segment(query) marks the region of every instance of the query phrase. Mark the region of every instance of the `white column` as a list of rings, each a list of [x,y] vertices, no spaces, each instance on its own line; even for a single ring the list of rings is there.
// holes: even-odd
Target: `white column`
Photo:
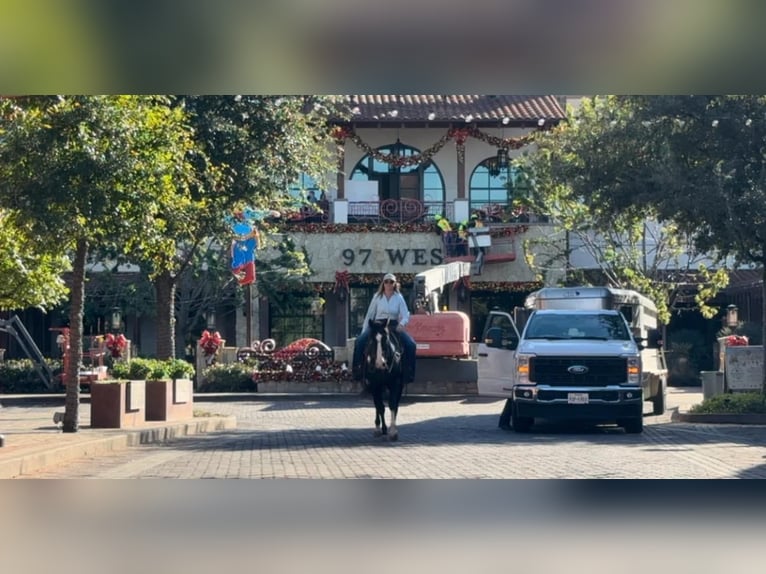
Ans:
[[[459,223],[460,222],[468,220],[470,216],[469,203],[468,199],[463,198],[461,199],[454,199],[454,221]]]
[[[348,200],[344,199],[335,199],[332,203],[332,222],[336,224],[344,224],[348,223]]]

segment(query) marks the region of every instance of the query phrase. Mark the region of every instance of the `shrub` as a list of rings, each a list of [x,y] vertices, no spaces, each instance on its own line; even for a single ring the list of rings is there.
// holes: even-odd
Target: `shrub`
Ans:
[[[216,364],[206,369],[203,373],[203,380],[199,386],[199,392],[253,392],[257,389],[252,377],[253,371],[252,367],[239,363],[231,363],[229,364]]]
[[[763,393],[757,392],[749,392],[745,393],[726,393],[705,399],[701,404],[695,405],[690,409],[690,413],[701,414],[766,414],[766,397]]]
[[[144,380],[148,378],[151,373],[153,368],[151,359],[135,358],[129,362],[129,378],[132,380]]]
[[[172,359],[168,361],[168,376],[173,379],[192,379],[196,371],[194,365],[183,359]]]
[[[150,371],[146,378],[149,380],[161,380],[170,378],[169,372],[170,362],[156,359],[147,359],[147,361]]]
[[[123,361],[117,361],[112,364],[111,371],[112,377],[119,380],[126,380],[130,379],[130,363]]]
[[[47,393],[51,391],[40,378],[34,366],[34,363],[29,359],[22,359],[18,360],[7,360],[0,363],[0,393]],[[61,368],[60,361],[48,359],[44,359],[54,375],[54,381],[58,380],[56,376],[61,374]],[[60,388],[60,382],[57,387]]]

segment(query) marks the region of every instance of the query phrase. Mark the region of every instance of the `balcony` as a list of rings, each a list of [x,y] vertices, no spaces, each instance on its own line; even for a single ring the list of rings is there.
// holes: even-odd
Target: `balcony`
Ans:
[[[548,223],[548,218],[517,209],[511,209],[506,204],[474,201],[470,203],[465,199],[459,199],[451,202],[439,201],[424,201],[413,199],[385,199],[381,201],[321,201],[314,205],[305,205],[286,217],[287,224],[294,223],[377,224],[432,224],[436,215],[442,215],[452,222],[469,219],[469,213],[478,213],[486,224],[492,227],[510,224],[528,223],[543,224]]]

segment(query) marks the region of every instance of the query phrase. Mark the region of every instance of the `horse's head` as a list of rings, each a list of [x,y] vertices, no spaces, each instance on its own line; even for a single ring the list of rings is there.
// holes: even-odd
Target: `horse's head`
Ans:
[[[400,355],[401,355],[397,341],[393,338],[388,321],[377,321],[369,320],[370,334],[369,341],[365,356],[365,361],[368,373],[370,372],[391,373],[400,369]]]

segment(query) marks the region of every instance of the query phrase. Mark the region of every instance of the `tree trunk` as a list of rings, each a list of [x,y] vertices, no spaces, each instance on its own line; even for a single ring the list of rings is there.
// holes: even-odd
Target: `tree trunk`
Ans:
[[[85,268],[88,249],[87,239],[79,239],[76,245],[75,255],[73,263],[73,270],[70,300],[71,304],[69,316],[69,348],[67,352],[68,363],[64,375],[64,382],[66,390],[65,401],[65,410],[63,422],[63,432],[75,433],[79,431],[80,377],[80,368],[83,352],[82,338],[84,305]]]
[[[154,283],[156,296],[157,310],[157,332],[156,355],[158,359],[162,360],[175,358],[175,296],[176,284],[175,279],[170,272],[165,271],[156,278]]]

